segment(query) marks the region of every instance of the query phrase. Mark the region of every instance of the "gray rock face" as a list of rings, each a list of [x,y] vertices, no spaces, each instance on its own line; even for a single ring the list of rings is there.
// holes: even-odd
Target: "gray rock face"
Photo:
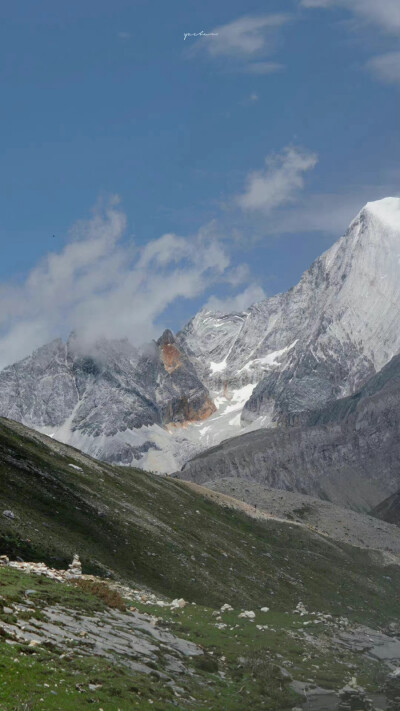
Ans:
[[[373,507],[400,487],[400,356],[397,356],[356,394],[338,401],[318,411],[304,414],[302,426],[257,431],[227,440],[216,447],[190,460],[184,467],[179,477],[201,483],[217,480],[224,477],[238,477],[258,482],[270,488],[284,489],[314,496],[347,506],[367,510]]]
[[[178,336],[179,342],[199,361],[209,387],[238,387],[249,382],[257,385],[243,409],[242,420],[244,424],[261,417],[267,418],[265,424],[287,424],[297,413],[317,407],[353,392],[400,350],[400,332],[398,328],[398,311],[400,304],[400,269],[397,257],[400,245],[400,199],[388,199],[367,205],[354,220],[345,236],[317,260],[303,276],[298,285],[288,291],[254,305],[246,313],[229,316],[200,312]]]
[[[194,454],[242,431],[300,423],[304,421],[305,414],[353,393],[400,351],[400,330],[398,326],[400,307],[400,199],[388,198],[367,205],[354,220],[345,236],[315,262],[296,286],[286,292],[255,304],[243,313],[223,314],[201,310],[176,337],[168,330],[157,341],[138,351],[127,340],[115,341],[101,340],[88,350],[81,347],[78,338],[72,334],[67,343],[57,340],[39,349],[28,358],[0,372],[0,414],[38,429],[101,459],[126,464],[134,463],[160,472],[172,472]],[[197,424],[206,419],[208,426],[201,427]]]
[[[97,443],[96,455],[107,461],[117,461],[127,464],[137,460],[143,452],[156,447],[154,443],[139,443],[127,441],[116,441],[112,438],[119,433],[147,426],[181,422],[187,419],[200,419],[212,412],[214,407],[207,390],[197,376],[194,367],[185,355],[179,351],[171,332],[166,332],[159,341],[139,352],[127,341],[100,341],[92,349],[90,356],[81,352],[77,338],[73,334],[66,344],[57,340],[39,349],[28,358],[3,370],[0,374],[0,395],[1,411],[8,417],[51,434],[51,430],[59,428],[57,436],[65,441],[74,441],[78,446],[82,435],[84,445],[90,440]]]
[[[71,369],[72,364],[68,356],[68,348],[60,338],[39,349],[36,353],[22,361],[3,370],[0,374],[0,395],[1,409],[9,418],[22,422],[29,421],[37,427],[48,424],[57,425],[62,424],[72,411],[80,398]]]

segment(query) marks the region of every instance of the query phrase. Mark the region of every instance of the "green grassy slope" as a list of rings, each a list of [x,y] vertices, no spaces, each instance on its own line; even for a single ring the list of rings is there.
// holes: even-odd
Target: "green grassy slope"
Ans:
[[[221,506],[191,489],[183,482],[153,476],[134,469],[106,465],[95,461],[77,451],[4,419],[0,423],[0,552],[30,560],[40,560],[57,567],[65,567],[76,551],[81,556],[84,572],[116,577],[124,581],[146,586],[160,594],[182,597],[210,607],[228,602],[235,606],[272,605],[279,611],[291,610],[301,600],[312,608],[349,616],[353,619],[377,623],[400,615],[400,602],[394,593],[400,583],[400,573],[397,566],[383,568],[374,554],[343,544],[334,543],[308,529],[275,521],[257,521],[234,509]],[[14,519],[7,518],[2,512],[9,509],[16,515]]]
[[[294,613],[256,610],[254,621],[239,617],[239,610],[230,609],[216,617],[212,608],[188,605],[182,609],[172,610],[134,600],[135,611],[127,610],[115,618],[104,603],[74,583],[61,583],[7,568],[0,568],[0,708],[4,711],[82,711],[89,708],[106,711],[151,711],[244,711],[292,711],[307,700],[296,694],[291,682],[306,683],[310,689],[323,688],[330,696],[328,705],[307,704],[305,708],[321,711],[336,708],[331,700],[354,676],[370,696],[384,687],[389,670],[379,659],[373,659],[359,642],[352,650],[340,643],[339,634],[353,631],[332,618],[325,620],[311,611],[303,616]],[[129,643],[116,653],[103,653],[93,640],[105,638],[102,629],[104,622],[113,633],[124,634],[129,627],[130,643],[141,630],[139,620],[154,620],[155,637],[149,636],[153,647],[152,661],[131,651]],[[199,654],[181,657],[179,667],[170,667],[170,654],[163,641],[157,642],[157,634],[166,634],[198,645]],[[45,626],[49,609],[60,616],[46,633]],[[147,672],[131,668],[135,660],[147,663]],[[75,620],[62,638],[66,615]],[[37,642],[32,646],[26,636],[34,628]],[[93,620],[89,640],[85,631],[89,620]],[[356,708],[367,708],[360,703]]]

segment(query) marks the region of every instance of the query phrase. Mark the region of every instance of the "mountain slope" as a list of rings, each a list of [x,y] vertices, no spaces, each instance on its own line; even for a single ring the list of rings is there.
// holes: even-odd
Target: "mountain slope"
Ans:
[[[226,477],[239,477],[243,480],[250,479],[271,488],[285,489],[315,496],[347,506],[367,511],[399,488],[400,480],[400,356],[396,356],[356,394],[332,403],[317,411],[300,415],[301,426],[257,431],[227,440],[216,447],[190,460],[178,476],[204,484]]]
[[[353,393],[400,350],[398,315],[400,307],[400,198],[388,198],[366,205],[352,223],[344,237],[314,262],[297,285],[287,292],[259,302],[243,313],[225,314],[200,311],[175,338],[169,330],[156,342],[138,350],[127,341],[100,341],[89,349],[82,346],[78,337],[73,334],[65,345],[60,339],[45,346],[23,361],[0,372],[0,413],[77,447],[103,460],[126,464],[134,463],[153,471],[173,472],[197,453],[239,433],[272,426],[293,424],[301,413],[322,407],[327,403]]]
[[[280,519],[304,524],[316,531],[332,539],[364,548],[377,549],[387,552],[388,558],[393,554],[397,557],[398,553],[397,546],[398,537],[394,533],[393,521],[386,522],[375,513],[379,507],[368,514],[344,508],[328,501],[295,492],[284,491],[279,489],[270,489],[252,480],[238,477],[226,477],[207,482],[207,487],[211,492],[210,496],[217,492],[240,500],[248,504],[248,510],[253,511],[253,515],[261,515],[265,512],[269,515]]]
[[[92,455],[110,462],[116,461],[126,464],[141,458],[146,451],[158,448],[154,442],[149,442],[140,429],[154,425],[159,428],[175,422],[202,420],[215,410],[206,388],[199,379],[191,362],[178,348],[172,333],[167,330],[160,339],[139,352],[127,341],[100,341],[87,352],[81,348],[78,338],[73,333],[66,343],[59,339],[35,351],[33,355],[14,365],[5,368],[0,374],[0,411],[7,416],[80,448]]]
[[[399,351],[398,310],[400,303],[400,199],[390,198],[374,203],[368,203],[352,223],[344,237],[313,263],[298,285],[288,291],[256,304],[239,317],[199,313],[178,336],[179,342],[200,361],[207,384],[232,387],[250,383],[258,385],[244,407],[242,419],[245,423],[262,416],[265,424],[285,422],[298,412],[318,407],[325,402],[354,392],[368,377],[381,368]]]
[[[386,522],[400,526],[400,491],[399,490],[380,503],[372,510],[371,515]]]
[[[222,495],[134,469],[104,464],[13,421],[0,420],[0,555],[22,556],[30,563],[0,561],[0,667],[8,683],[0,685],[0,707],[6,711],[20,711],[38,706],[45,711],[84,710],[89,705],[105,711],[144,709],[190,711],[213,708],[217,711],[290,711],[295,707],[340,710],[347,701],[360,708],[396,708],[399,686],[392,669],[400,663],[399,615],[400,529],[383,524],[385,530],[393,529],[393,554],[353,546],[319,535],[306,524],[277,520]],[[84,576],[71,580],[52,569],[46,578],[42,561],[64,570],[76,550],[81,556]]]
[[[147,586],[157,593],[218,606],[229,600],[234,605],[268,605],[271,601],[282,610],[296,605],[299,599],[315,607],[321,604],[321,594],[325,605],[337,610],[349,604],[366,570],[376,565],[367,552],[342,543],[334,543],[306,527],[267,518],[251,518],[228,500],[214,501],[179,481],[152,476],[133,469],[102,464],[91,459],[79,452],[13,422],[2,420],[0,426],[1,493],[0,536],[0,550],[13,558],[18,555],[27,560],[40,560],[57,567],[65,568],[76,551],[80,554],[84,571],[118,578],[123,581]],[[342,590],[336,581],[344,568],[348,574]],[[375,593],[366,580],[366,599]],[[370,598],[371,610],[376,605]]]

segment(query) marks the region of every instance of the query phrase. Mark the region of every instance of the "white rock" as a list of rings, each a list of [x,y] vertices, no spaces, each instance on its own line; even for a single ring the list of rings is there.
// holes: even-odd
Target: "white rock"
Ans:
[[[256,616],[254,611],[243,611],[237,616],[240,618],[254,619],[255,617]]]
[[[183,608],[189,603],[182,598],[180,599],[174,599],[171,603],[170,608],[173,609]]]

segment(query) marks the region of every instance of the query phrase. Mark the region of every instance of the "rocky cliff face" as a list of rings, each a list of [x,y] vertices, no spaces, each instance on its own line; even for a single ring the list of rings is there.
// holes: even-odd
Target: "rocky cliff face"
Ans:
[[[400,488],[400,356],[397,356],[354,395],[326,406],[321,410],[305,414],[303,426],[257,431],[230,439],[189,461],[178,476],[182,478],[206,484],[224,477],[235,477],[260,483],[269,488],[283,489],[311,495],[350,507],[369,510],[387,496]]]
[[[389,198],[366,206],[354,220],[345,236],[315,262],[293,289],[256,304],[243,313],[224,314],[200,311],[175,338],[169,330],[155,343],[138,350],[127,341],[100,341],[87,352],[82,352],[77,338],[72,335],[66,344],[59,340],[45,346],[23,361],[0,372],[0,414],[39,429],[102,459],[124,463],[134,462],[156,471],[173,472],[196,453],[238,434],[263,427],[288,426],[304,421],[304,414],[353,393],[400,350],[400,330],[397,325],[400,306],[400,199]]]
[[[81,352],[78,340],[73,334],[67,343],[57,340],[39,349],[28,358],[3,370],[0,374],[0,394],[1,410],[6,416],[38,429],[63,441],[70,442],[99,458],[128,464],[142,456],[150,449],[157,449],[156,443],[135,437],[135,430],[156,425],[162,427],[172,423],[183,424],[187,421],[201,420],[213,412],[215,407],[206,388],[199,379],[191,362],[179,349],[171,332],[167,330],[157,343],[153,343],[140,352],[127,341],[100,341],[92,349],[90,355]]]
[[[205,313],[198,314],[178,336],[180,342],[200,363],[208,387],[220,387],[224,383],[233,388],[249,383],[257,385],[243,408],[242,422],[246,424],[261,416],[265,418],[265,424],[288,423],[300,412],[318,407],[324,403],[354,392],[368,377],[381,368],[400,350],[400,332],[398,328],[398,310],[400,303],[400,199],[386,199],[366,206],[351,224],[345,236],[315,262],[293,289],[254,305],[245,314],[224,316]]]

